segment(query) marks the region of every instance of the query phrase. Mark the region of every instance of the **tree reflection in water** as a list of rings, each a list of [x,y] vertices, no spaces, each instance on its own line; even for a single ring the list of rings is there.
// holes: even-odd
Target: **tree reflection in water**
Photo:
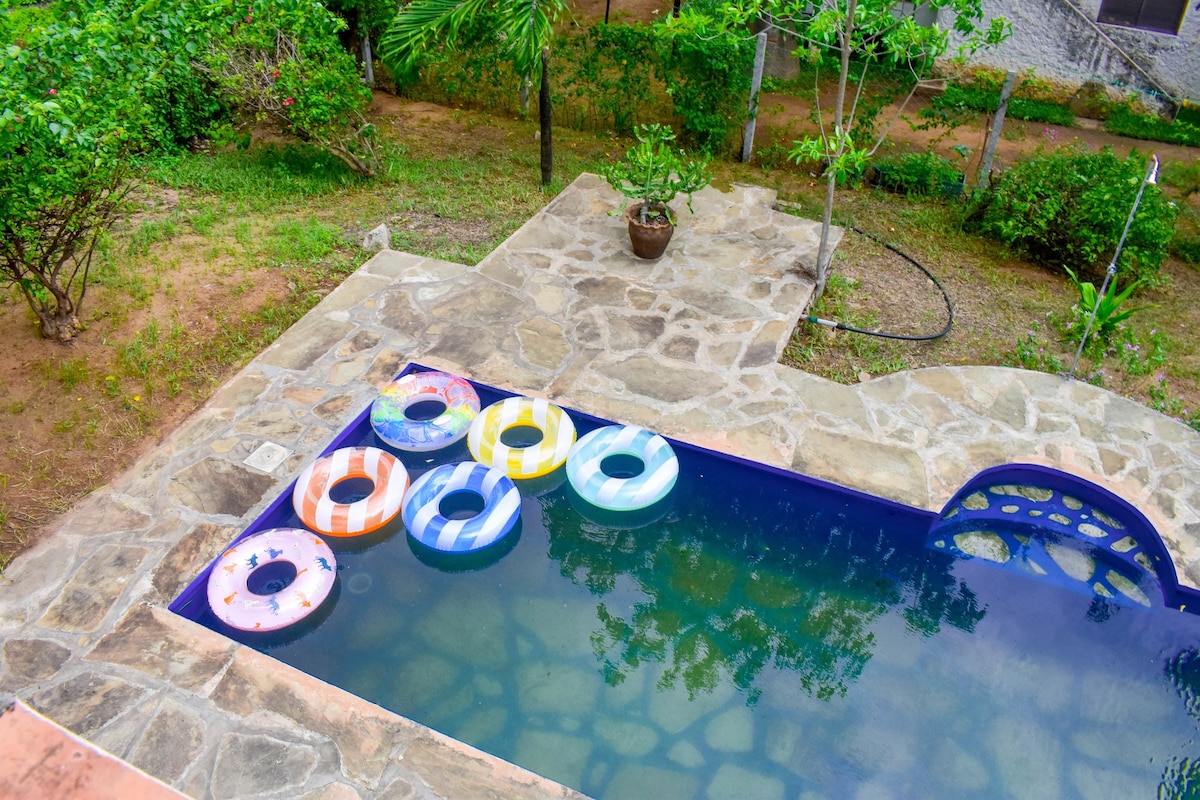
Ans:
[[[646,662],[661,664],[660,689],[682,684],[690,697],[715,689],[726,675],[753,705],[761,694],[755,680],[767,667],[793,672],[805,691],[822,700],[845,695],[872,656],[876,645],[871,623],[893,608],[903,615],[909,630],[925,636],[937,633],[943,623],[968,632],[985,616],[970,589],[951,574],[952,561],[930,554],[922,545],[928,516],[887,514],[884,521],[842,499],[835,510],[813,512],[813,488],[779,499],[769,486],[760,486],[755,498],[738,495],[714,480],[691,485],[683,479],[675,491],[676,510],[635,530],[610,527],[615,515],[597,521],[595,512],[581,515],[563,492],[541,498],[546,529],[551,532],[549,552],[564,576],[600,597],[596,608],[600,624],[590,638],[609,685],[617,685]]]

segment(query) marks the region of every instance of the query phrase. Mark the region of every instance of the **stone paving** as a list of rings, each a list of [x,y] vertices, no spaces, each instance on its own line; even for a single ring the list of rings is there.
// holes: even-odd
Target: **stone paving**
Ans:
[[[819,225],[773,210],[774,193],[753,186],[700,192],[662,260],[651,263],[632,258],[620,219],[608,216],[620,198],[594,176],[583,175],[475,268],[383,250],[225,386],[177,432],[124,475],[83,502],[0,578],[0,693],[20,698],[67,728],[196,798],[578,798],[578,794],[371,705],[169,613],[166,604],[261,511],[407,361],[415,361],[574,408],[933,510],[980,469],[1009,462],[1039,463],[1064,469],[1111,489],[1143,509],[1168,544],[1183,583],[1200,587],[1200,437],[1185,426],[1102,389],[1050,375],[998,368],[934,368],[842,386],[778,365],[777,360],[808,297]]]

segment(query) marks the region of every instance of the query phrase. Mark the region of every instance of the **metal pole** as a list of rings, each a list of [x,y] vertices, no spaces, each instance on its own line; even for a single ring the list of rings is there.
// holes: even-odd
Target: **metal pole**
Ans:
[[[1100,307],[1106,296],[1108,288],[1116,275],[1118,259],[1134,219],[1145,189],[1148,184],[1156,184],[1159,165],[1159,160],[1156,155],[1152,155],[1152,160],[1142,181],[1116,249],[1106,271],[1105,279],[1097,296],[1097,302],[1090,315],[1076,353],[1067,375],[1073,378],[1075,370]]]

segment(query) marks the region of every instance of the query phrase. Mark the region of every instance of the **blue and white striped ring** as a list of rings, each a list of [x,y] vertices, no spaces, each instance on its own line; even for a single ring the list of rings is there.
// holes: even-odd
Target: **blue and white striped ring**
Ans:
[[[518,522],[521,508],[521,496],[513,481],[500,470],[474,462],[462,462],[442,465],[421,476],[413,485],[405,497],[401,513],[404,523],[414,538],[426,547],[445,552],[471,552],[487,547],[506,536]],[[441,513],[440,504],[446,497],[459,492],[475,493],[483,499],[484,507],[477,515],[466,519],[451,519]]]
[[[639,427],[615,425],[597,429],[580,438],[571,450],[566,463],[567,477],[572,487],[587,502],[600,508],[615,511],[632,511],[648,507],[665,498],[674,487],[679,472],[678,461],[668,442],[662,437]],[[613,455],[628,455],[641,460],[644,468],[640,474],[627,478],[613,477],[602,472],[601,463]]]

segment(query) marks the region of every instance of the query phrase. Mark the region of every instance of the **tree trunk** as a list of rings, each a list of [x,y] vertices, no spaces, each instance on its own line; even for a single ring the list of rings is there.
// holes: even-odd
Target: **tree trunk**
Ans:
[[[539,89],[540,158],[541,164],[541,186],[547,186],[552,182],[553,161],[552,148],[551,127],[552,113],[550,91],[550,50],[548,46],[542,49],[541,82]]]
[[[67,294],[53,291],[56,302],[52,308],[34,308],[39,320],[41,332],[44,338],[63,343],[70,342],[82,327],[78,319],[75,305]]]
[[[843,110],[848,79],[850,52],[857,0],[849,0],[844,28],[839,32],[840,60],[840,71],[834,111],[834,133],[837,145],[831,156],[831,161],[844,153],[848,142],[843,134],[844,115]],[[830,250],[830,230],[836,183],[836,173],[832,169],[828,176],[823,214],[823,222],[817,260],[817,280],[812,301],[813,307],[822,296],[827,280],[832,254]]]

